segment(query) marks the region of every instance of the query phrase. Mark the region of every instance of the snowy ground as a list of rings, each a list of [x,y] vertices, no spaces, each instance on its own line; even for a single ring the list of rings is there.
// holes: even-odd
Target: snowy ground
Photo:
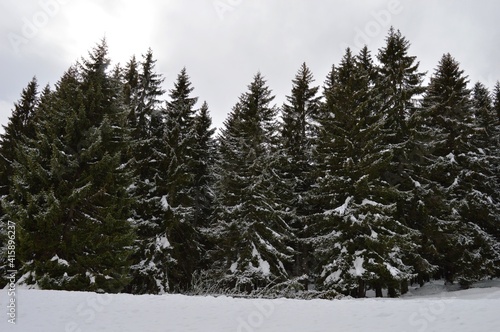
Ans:
[[[179,295],[150,296],[112,295],[90,293],[29,290],[19,289],[16,295],[16,325],[9,323],[8,306],[10,298],[6,289],[0,291],[0,306],[4,312],[1,316],[0,331],[46,332],[123,331],[145,332],[154,331],[194,331],[217,332],[234,331],[238,332],[263,331],[282,332],[299,331],[303,332],[326,331],[382,331],[386,332],[423,331],[457,332],[500,331],[500,281],[477,284],[475,288],[463,291],[451,291],[439,283],[427,285],[420,289],[414,289],[401,299],[367,299],[321,300],[251,300],[222,297],[191,297]]]

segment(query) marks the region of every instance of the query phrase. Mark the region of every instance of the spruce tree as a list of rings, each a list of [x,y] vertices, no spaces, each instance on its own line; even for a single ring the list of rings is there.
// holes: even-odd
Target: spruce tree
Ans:
[[[381,112],[385,114],[386,118],[384,122],[383,130],[387,130],[386,137],[386,143],[400,144],[406,140],[409,135],[407,122],[408,118],[415,110],[415,105],[414,100],[422,94],[425,90],[422,84],[425,73],[418,72],[419,62],[416,61],[416,56],[412,56],[408,54],[410,44],[408,40],[403,36],[399,30],[395,31],[391,26],[384,48],[380,49],[377,57],[380,62],[379,73],[377,83],[377,93],[382,97],[383,101]]]
[[[493,106],[497,117],[496,122],[498,123],[500,120],[500,81],[496,81],[498,82],[495,85],[493,95]]]
[[[131,127],[135,126],[136,116],[135,111],[135,107],[137,107],[138,90],[140,78],[139,68],[139,64],[134,55],[130,60],[126,65],[124,69],[124,77],[123,92],[124,104],[130,107],[130,121],[132,121]],[[153,53],[148,50],[148,54]]]
[[[171,271],[171,282],[177,290],[186,290],[190,285],[192,274],[196,269],[201,257],[200,235],[195,226],[195,218],[196,208],[195,199],[197,195],[195,182],[198,163],[197,156],[197,133],[196,112],[195,105],[198,98],[190,96],[193,90],[187,71],[184,67],[179,74],[173,88],[169,94],[170,99],[167,103],[166,110],[166,127],[164,137],[166,148],[166,180],[162,185],[162,189],[165,193],[164,198],[166,209],[167,236],[172,246],[172,256],[176,261],[176,265]]]
[[[171,247],[167,234],[165,194],[160,190],[167,178],[165,166],[167,162],[164,139],[166,115],[162,107],[160,99],[165,92],[161,87],[164,78],[155,72],[155,60],[151,49],[149,49],[140,64],[141,70],[137,70],[134,57],[130,62],[125,73],[125,101],[129,111],[128,119],[131,125],[132,146],[129,155],[133,161],[132,165],[134,172],[134,184],[128,189],[134,198],[132,219],[137,237],[131,270],[132,281],[126,290],[135,294],[150,293],[164,293],[170,290],[169,277],[170,265],[174,265],[174,260],[170,255]]]
[[[337,290],[349,293],[351,289],[358,288],[358,281],[355,277],[350,281],[344,276],[340,279],[329,277],[333,273],[338,273],[330,269],[335,265],[339,267],[343,264],[339,259],[340,248],[336,243],[340,244],[343,240],[338,237],[341,226],[338,216],[334,216],[331,212],[353,194],[353,184],[356,176],[354,166],[357,160],[360,147],[355,143],[355,127],[358,119],[356,94],[360,96],[355,76],[355,59],[348,48],[339,66],[333,66],[325,82],[323,94],[324,102],[318,121],[320,125],[318,138],[315,151],[315,161],[317,165],[317,182],[315,186],[314,196],[316,205],[319,209],[314,219],[313,230],[313,243],[315,250],[317,262],[318,286],[321,289],[333,288]],[[350,262],[345,263],[347,270]],[[355,252],[347,254],[351,257]]]
[[[9,215],[19,226],[20,239],[19,254],[22,261],[23,282],[47,289],[86,290],[113,292],[121,291],[128,281],[129,257],[133,236],[128,219],[130,215],[130,199],[126,189],[130,184],[130,177],[122,160],[123,147],[128,141],[125,112],[116,102],[120,95],[107,70],[109,63],[106,44],[102,41],[79,66],[70,68],[57,84],[56,91],[47,96],[38,107],[34,138],[25,137],[17,148],[12,187],[7,208]]]
[[[194,173],[194,225],[197,227],[207,227],[209,222],[209,217],[212,213],[213,207],[213,185],[214,181],[213,174],[213,168],[216,156],[216,152],[215,141],[213,137],[215,130],[212,126],[212,120],[209,111],[208,105],[205,101],[195,116],[196,142],[194,149],[195,172]]]
[[[219,138],[219,159],[216,169],[216,207],[212,229],[212,234],[216,241],[217,249],[213,255],[215,276],[224,286],[248,292],[288,280],[288,274],[284,265],[292,260],[293,250],[286,245],[290,234],[290,228],[284,221],[279,210],[280,206],[275,195],[275,173],[273,161],[275,153],[277,129],[276,118],[277,108],[270,104],[274,98],[262,75],[258,73],[248,88],[248,92],[242,94],[226,122]]]
[[[450,283],[458,280],[465,287],[475,280],[492,275],[495,270],[495,265],[498,260],[498,247],[495,240],[484,226],[490,222],[493,201],[487,198],[491,189],[479,184],[493,180],[493,174],[489,174],[483,147],[474,146],[479,124],[475,118],[481,111],[477,110],[475,116],[467,79],[457,61],[449,54],[444,54],[435,71],[423,101],[423,109],[418,118],[417,130],[421,146],[425,146],[425,163],[421,170],[422,181],[428,182],[426,194],[422,202],[427,216],[422,228],[428,259],[440,267],[436,277],[443,277]],[[475,211],[481,211],[480,218],[476,220]]]
[[[408,55],[410,43],[402,36],[400,30],[396,31],[391,27],[384,47],[380,49],[377,57],[380,62],[380,67],[375,89],[381,100],[379,115],[381,119],[378,136],[382,149],[388,149],[391,155],[390,163],[381,176],[392,186],[398,187],[401,195],[398,201],[398,218],[406,221],[407,212],[403,202],[410,200],[411,190],[415,187],[411,180],[412,166],[411,156],[414,149],[414,143],[411,139],[409,124],[409,119],[418,108],[418,100],[426,89],[421,85],[425,74],[418,71],[419,63],[414,56]],[[408,224],[412,224],[413,220],[408,220]]]
[[[9,119],[8,123],[4,128],[4,132],[0,136],[0,275],[0,289],[4,286],[4,278],[7,274],[7,270],[16,270],[19,266],[17,261],[12,259],[8,260],[8,246],[9,240],[17,240],[11,237],[15,236],[15,224],[3,208],[8,201],[8,197],[10,189],[13,172],[13,163],[15,160],[15,152],[16,148],[20,143],[24,136],[33,137],[33,120],[37,106],[39,102],[37,79],[34,77],[22,91],[20,100],[14,104],[14,109]]]
[[[379,118],[379,128],[377,132],[378,150],[375,155],[382,153],[386,155],[387,163],[380,171],[379,175],[384,182],[390,186],[392,193],[392,201],[395,205],[394,217],[400,223],[418,231],[421,218],[418,208],[423,188],[421,183],[417,182],[419,165],[422,157],[419,145],[412,133],[411,117],[419,110],[421,97],[425,90],[422,84],[425,73],[419,71],[419,64],[415,56],[409,55],[410,43],[400,32],[391,27],[384,47],[380,49],[377,57],[380,62],[379,74],[375,86],[376,93],[381,99]],[[412,258],[415,273],[421,278],[426,277],[437,268],[417,254]]]
[[[468,220],[472,220],[485,231],[499,239],[500,235],[500,203],[498,193],[498,167],[498,124],[496,117],[493,101],[489,91],[484,84],[477,82],[472,89],[472,110],[473,114],[472,125],[472,135],[470,138],[473,150],[468,153],[469,160],[468,167],[471,171],[466,174],[464,179],[473,190],[468,193],[467,201],[462,212],[463,217]]]
[[[498,80],[494,88],[493,94],[494,124],[494,138],[491,140],[494,145],[492,149],[493,160],[494,162],[492,166],[494,174],[500,174],[500,83]],[[500,203],[500,178],[497,175],[495,185],[496,190],[495,193],[495,201]],[[500,235],[497,235],[497,240],[500,241]]]
[[[397,210],[398,190],[383,178],[384,171],[390,168],[392,151],[384,136],[386,123],[392,120],[384,110],[383,97],[375,86],[375,78],[382,79],[382,73],[376,76],[366,49],[354,58],[348,48],[339,66],[330,72],[325,89],[325,108],[318,146],[320,169],[318,185],[318,196],[323,195],[323,213],[318,216],[318,230],[315,239],[316,250],[321,263],[318,267],[320,275],[319,286],[324,289],[332,288],[343,293],[363,297],[367,287],[375,289],[378,297],[383,287],[388,287],[390,296],[396,296],[404,285],[415,273],[414,262],[422,260],[415,253],[418,233],[398,219]]]
[[[206,276],[206,271],[212,264],[210,257],[207,252],[211,250],[214,244],[210,240],[209,234],[210,224],[210,219],[214,210],[214,201],[215,197],[214,188],[215,179],[214,172],[214,168],[217,158],[217,152],[216,141],[214,137],[215,130],[212,126],[212,120],[209,112],[208,105],[205,101],[195,116],[196,140],[196,144],[193,148],[194,165],[193,202],[194,211],[193,218],[193,225],[198,235],[199,246],[202,253],[199,261],[196,266],[196,274]]]
[[[285,219],[294,230],[294,237],[292,245],[297,253],[292,268],[292,276],[308,279],[309,269],[310,248],[306,242],[309,217],[312,213],[310,196],[313,179],[313,164],[312,151],[317,132],[315,121],[320,105],[320,98],[317,94],[319,87],[312,86],[314,80],[312,72],[303,62],[292,82],[291,96],[287,96],[287,101],[282,108],[282,123],[280,145],[280,156],[281,160],[279,169],[282,187],[277,193],[281,201],[282,206],[281,210],[286,214]]]

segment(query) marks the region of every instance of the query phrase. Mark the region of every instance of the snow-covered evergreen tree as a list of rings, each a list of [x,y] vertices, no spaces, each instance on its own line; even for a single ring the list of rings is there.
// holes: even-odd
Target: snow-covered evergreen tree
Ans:
[[[212,213],[213,207],[213,197],[214,199],[213,186],[214,181],[213,172],[213,168],[216,158],[216,149],[214,136],[215,130],[212,126],[212,119],[209,112],[208,104],[205,101],[195,116],[196,142],[194,149],[195,170],[194,185],[194,225],[197,227],[207,227],[209,222],[209,217]]]
[[[492,167],[494,174],[500,174],[500,82],[497,80],[493,93],[493,99],[494,121],[493,119],[494,127],[494,138],[491,140],[493,145],[492,149],[493,163]],[[495,185],[495,198],[496,202],[500,202],[500,179],[497,175]],[[498,241],[500,241],[500,227],[497,226],[497,230],[496,235]]]
[[[296,254],[292,269],[293,276],[308,279],[311,251],[308,244],[304,240],[307,236],[309,217],[313,212],[310,197],[314,166],[312,155],[313,145],[317,135],[317,126],[315,120],[320,107],[320,98],[317,94],[319,87],[312,86],[314,80],[312,72],[303,62],[292,82],[291,96],[287,96],[287,101],[282,108],[282,123],[279,155],[281,159],[278,165],[282,186],[276,188],[278,197],[280,198],[285,219],[294,230],[294,234],[292,246],[296,249]]]
[[[7,269],[6,228],[8,222],[16,223],[18,267],[22,283],[43,288],[141,293],[158,293],[213,289],[246,292],[305,290],[314,281],[317,291],[328,297],[340,293],[363,298],[367,289],[373,289],[379,297],[385,287],[391,297],[405,291],[410,278],[423,283],[433,276],[468,287],[472,282],[500,274],[500,82],[490,91],[480,82],[469,91],[467,78],[454,58],[445,53],[426,88],[422,86],[423,77],[416,57],[409,54],[410,43],[392,27],[374,62],[366,46],[356,56],[348,50],[327,76],[321,98],[310,70],[304,62],[292,82],[292,89],[281,110],[281,123],[271,90],[259,72],[228,116],[216,140],[207,102],[198,107],[185,67],[179,74],[163,105],[162,76],[155,72],[156,61],[150,48],[139,62],[134,56],[125,66],[110,69],[106,43],[101,43],[60,78],[53,92],[48,86],[39,94],[35,77],[22,92],[0,142],[0,288]]]
[[[397,295],[401,285],[414,275],[413,261],[419,259],[413,254],[419,234],[397,219],[397,190],[383,179],[383,172],[390,166],[391,150],[383,136],[383,126],[390,118],[388,114],[380,113],[381,102],[374,87],[374,73],[370,73],[374,66],[370,63],[366,49],[354,58],[348,48],[339,66],[330,72],[325,89],[326,107],[320,135],[318,149],[323,170],[318,179],[318,192],[329,198],[323,202],[324,212],[319,216],[318,231],[314,239],[317,253],[321,263],[318,267],[320,273],[319,284],[321,288],[332,288],[340,292],[362,297],[367,287],[375,289],[380,297],[382,287],[388,287],[391,296]]]
[[[166,213],[167,236],[172,246],[172,256],[176,261],[176,265],[171,270],[171,283],[176,290],[186,290],[190,285],[193,272],[197,269],[202,253],[202,246],[200,242],[200,235],[196,227],[197,200],[199,192],[196,184],[198,168],[200,163],[199,156],[196,109],[197,98],[191,96],[193,89],[187,72],[184,67],[179,74],[173,88],[169,94],[170,99],[167,103],[166,110],[166,127],[164,137],[166,148],[166,181],[162,184],[162,188]]]
[[[467,87],[467,79],[456,60],[449,54],[445,54],[441,59],[428,88],[423,101],[423,109],[419,117],[418,131],[421,138],[421,145],[425,147],[425,162],[422,168],[423,181],[428,182],[428,191],[423,202],[428,217],[422,226],[428,252],[428,259],[440,267],[438,277],[444,277],[449,282],[459,281],[465,287],[474,281],[494,274],[497,268],[499,254],[497,241],[488,232],[488,224],[493,223],[495,204],[491,196],[496,189],[489,187],[495,183],[495,176],[488,167],[488,148],[482,145],[480,137],[485,129],[481,113],[489,102],[484,103],[484,92],[480,86],[476,87],[477,100],[471,103],[471,94]]]
[[[130,184],[130,177],[121,159],[125,145],[128,141],[125,112],[115,103],[120,93],[107,72],[109,62],[106,43],[102,42],[89,55],[89,59],[83,59],[81,64],[68,70],[58,83],[55,92],[41,100],[37,114],[34,138],[25,136],[17,148],[11,191],[7,205],[9,216],[18,224],[19,240],[18,253],[22,262],[23,282],[51,289],[119,291],[128,283],[129,257],[133,236],[130,225],[127,219],[130,215],[130,199],[126,189]]]
[[[161,104],[161,98],[165,92],[161,87],[164,78],[155,72],[155,60],[151,48],[144,55],[139,70],[134,57],[128,64],[125,73],[125,102],[130,112],[128,118],[131,125],[132,144],[128,156],[133,160],[132,165],[134,172],[134,183],[129,188],[129,192],[133,195],[134,199],[132,220],[137,237],[131,270],[132,281],[126,290],[133,293],[164,293],[170,290],[169,277],[170,268],[175,262],[170,253],[172,249],[167,235],[165,193],[161,191],[163,184],[167,180],[166,168],[167,162],[164,138],[166,115]]]
[[[137,116],[135,112],[135,108],[137,107],[138,99],[138,90],[140,77],[139,68],[139,63],[134,55],[126,65],[124,69],[123,78],[123,94],[124,104],[130,107],[130,117],[131,127],[134,127],[137,120]],[[149,49],[147,54],[151,53],[152,56],[152,51]],[[148,57],[146,54],[146,59]]]
[[[217,247],[213,254],[215,277],[226,286],[241,291],[250,291],[286,281],[289,276],[285,266],[293,257],[293,249],[288,246],[290,228],[283,220],[275,192],[275,183],[276,179],[273,161],[275,154],[277,130],[276,117],[278,109],[270,104],[274,98],[262,75],[258,73],[229,116],[219,138],[219,159],[216,169],[216,208],[212,229],[212,235],[215,239]]]
[[[204,273],[211,265],[210,256],[206,253],[214,246],[207,235],[207,231],[210,227],[210,219],[214,210],[214,201],[215,197],[214,188],[215,179],[214,172],[214,168],[217,158],[217,152],[216,141],[214,137],[215,130],[212,126],[212,120],[209,112],[208,105],[205,101],[195,116],[196,140],[196,144],[193,148],[194,164],[193,202],[194,206],[193,225],[198,235],[199,246],[202,254],[196,268],[197,273]]]
[[[381,102],[378,120],[379,124],[376,139],[379,145],[376,155],[384,154],[388,163],[380,170],[379,175],[383,183],[389,185],[392,192],[391,202],[395,204],[395,208],[393,216],[397,221],[412,229],[418,230],[419,217],[415,213],[422,188],[422,184],[415,180],[420,158],[418,144],[413,137],[410,118],[414,113],[419,111],[421,97],[425,90],[422,84],[425,73],[419,71],[419,63],[414,56],[409,54],[410,43],[400,32],[391,27],[384,47],[380,49],[377,57],[380,62],[379,74],[375,86],[376,95],[380,97]],[[417,253],[416,247],[420,244],[418,240],[410,255],[415,273],[421,278],[432,273],[436,267],[431,264]]]
[[[472,125],[472,135],[470,138],[472,145],[472,151],[468,152],[469,162],[467,166],[469,170],[466,174],[464,180],[467,184],[467,188],[473,188],[468,194],[466,198],[467,203],[463,206],[461,214],[464,219],[474,223],[487,233],[496,239],[496,243],[492,244],[497,252],[500,254],[500,197],[498,195],[498,170],[497,166],[499,161],[498,148],[498,125],[496,118],[493,101],[489,91],[484,84],[477,82],[472,89],[472,110],[473,114]],[[495,263],[498,274],[500,271],[499,264],[499,254]]]
[[[10,237],[15,234],[15,224],[9,224],[10,219],[4,208],[8,200],[13,172],[13,163],[16,159],[15,152],[16,148],[25,137],[34,137],[33,119],[39,102],[37,78],[33,78],[22,92],[20,100],[14,104],[14,108],[8,123],[4,128],[4,132],[0,136],[0,289],[5,285],[4,279],[7,275],[7,270],[16,270],[19,266],[17,261],[12,259],[8,261],[7,249],[9,240],[17,240]]]

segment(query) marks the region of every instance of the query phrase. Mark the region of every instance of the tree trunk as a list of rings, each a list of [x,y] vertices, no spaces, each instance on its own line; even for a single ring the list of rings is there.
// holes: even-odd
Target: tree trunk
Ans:
[[[389,286],[388,289],[388,296],[392,298],[396,298],[398,295],[396,288],[392,286]]]
[[[402,295],[407,293],[409,288],[408,285],[408,280],[405,279],[401,281],[401,287],[400,285],[401,295]]]
[[[366,289],[364,280],[360,279],[358,279],[358,283],[357,296],[359,298],[364,298],[366,295]]]

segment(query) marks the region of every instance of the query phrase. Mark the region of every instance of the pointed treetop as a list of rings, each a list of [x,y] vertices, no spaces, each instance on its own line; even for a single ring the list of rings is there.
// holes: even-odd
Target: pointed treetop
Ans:
[[[332,65],[330,72],[328,73],[325,81],[323,86],[324,94],[327,95],[328,91],[330,91],[336,84],[338,76],[337,73],[337,69],[335,65]]]
[[[416,56],[412,56],[408,55],[410,43],[401,33],[398,29],[397,32],[392,26],[386,39],[386,45],[380,49],[377,58],[381,63],[380,74],[390,81],[387,83],[397,84],[401,84],[413,86],[417,86],[421,84],[426,73],[419,73],[418,68],[420,64],[416,59]],[[419,93],[423,92],[420,88]]]
[[[190,78],[187,73],[186,67],[183,67],[179,74],[178,74],[176,82],[174,84],[174,88],[169,91],[169,95],[172,100],[169,104],[171,107],[175,104],[186,104],[190,106],[188,107],[193,107],[196,103],[198,98],[191,98],[189,97],[191,93],[194,89],[191,85]]]
[[[253,80],[248,87],[249,91],[245,92],[240,98],[240,103],[249,107],[255,107],[258,109],[264,107],[268,107],[270,102],[276,97],[272,95],[271,89],[265,84],[267,83],[263,76],[260,72],[257,72]]]
[[[162,75],[156,73],[155,70],[156,59],[154,59],[153,52],[150,47],[147,52],[143,57],[142,66],[142,71],[139,75],[139,84],[142,86],[139,88],[143,89],[143,95],[141,96],[142,102],[147,104],[147,107],[153,107],[157,105],[161,102],[158,98],[163,95],[166,91],[161,88],[161,86],[164,81]]]
[[[199,137],[203,136],[210,137],[215,133],[215,128],[212,128],[212,119],[209,113],[209,109],[208,104],[206,101],[204,101],[195,118],[197,132]]]
[[[291,104],[295,104],[304,102],[307,100],[300,100],[304,98],[307,99],[314,97],[318,91],[319,87],[312,87],[310,86],[315,80],[313,75],[311,71],[304,61],[304,63],[300,67],[292,81],[293,85],[292,88],[292,92],[291,96],[286,96],[287,101]]]
[[[497,115],[497,121],[499,121],[500,123],[500,81],[497,81],[493,92],[493,105]]]
[[[350,81],[354,78],[355,72],[355,59],[352,54],[351,49],[347,48],[344,55],[341,60],[340,64],[337,69],[337,77],[338,81],[342,84],[349,84]]]
[[[35,110],[39,102],[38,93],[38,82],[36,77],[34,77],[22,91],[20,100],[14,104],[14,109],[9,119],[7,126],[3,126],[6,132],[1,135],[2,140],[10,136],[10,139],[15,140],[20,138],[22,134],[25,134],[32,118],[34,115]]]
[[[492,125],[494,126],[496,114],[495,113],[493,101],[490,93],[487,87],[481,82],[477,82],[474,86],[472,92],[472,105],[476,120],[483,126],[489,129]]]
[[[103,38],[100,43],[97,44],[88,54],[88,59],[82,58],[82,62],[81,66],[83,70],[87,75],[93,73],[101,73],[101,74],[105,73],[111,62],[108,56],[108,46],[105,38]]]
[[[460,100],[465,101],[469,95],[469,90],[467,90],[467,85],[469,81],[467,76],[464,75],[464,71],[460,69],[460,65],[458,61],[453,58],[450,53],[446,53],[442,57],[431,79],[427,92],[427,97],[438,97],[443,101],[448,103]]]
[[[137,87],[138,83],[139,76],[138,69],[138,63],[136,59],[135,55],[133,55],[130,60],[126,63],[125,68],[125,73],[124,78],[127,86],[128,85],[131,87]]]
[[[375,80],[377,76],[378,73],[376,69],[370,52],[367,46],[366,46],[361,49],[361,51],[356,55],[355,60],[358,68],[366,75],[368,79]]]
[[[392,25],[385,40],[387,44],[379,50],[378,58],[382,63],[386,63],[389,57],[400,57],[406,54],[409,48],[410,44],[408,40],[402,35],[400,30],[395,30]]]

